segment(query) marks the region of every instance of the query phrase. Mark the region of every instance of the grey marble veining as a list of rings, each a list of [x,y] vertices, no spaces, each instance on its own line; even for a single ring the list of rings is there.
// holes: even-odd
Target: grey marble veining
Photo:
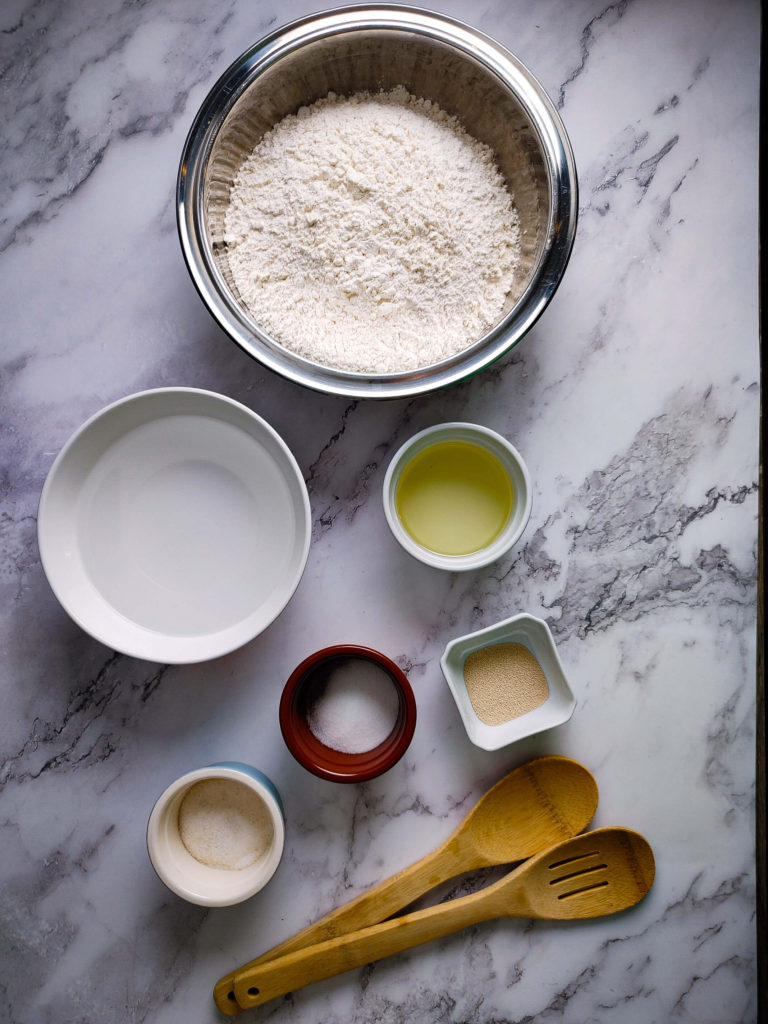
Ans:
[[[0,288],[3,323],[0,375],[0,591],[0,1019],[13,1024],[217,1021],[210,991],[218,977],[437,845],[495,780],[527,758],[552,751],[578,758],[594,772],[601,790],[596,825],[625,824],[647,835],[657,856],[658,876],[649,898],[627,914],[573,925],[509,920],[486,924],[278,999],[242,1019],[340,1024],[399,1021],[736,1024],[755,1020],[754,703],[759,367],[757,312],[757,159],[760,8],[747,0],[593,0],[431,5],[488,32],[529,64],[559,108],[574,147],[580,182],[579,227],[566,278],[541,320],[514,352],[470,382],[421,400],[357,403],[306,392],[252,363],[215,327],[189,281],[176,235],[173,191],[181,147],[195,111],[216,78],[238,54],[272,27],[326,5],[316,2],[156,0],[141,4],[9,0],[0,9]],[[208,664],[170,667],[128,659],[91,640],[62,611],[43,576],[36,543],[36,501],[60,445],[89,415],[123,394],[164,385],[198,386],[231,395],[264,416],[290,445],[308,482],[313,525],[309,562],[296,594],[277,622],[245,648]],[[453,419],[478,421],[507,435],[526,458],[535,487],[532,520],[519,546],[488,570],[457,576],[430,570],[403,552],[388,533],[379,497],[388,459],[409,435],[430,424]],[[224,757],[252,761],[274,779],[287,807],[285,860],[268,888],[241,906],[208,911],[176,899],[154,876],[143,843],[147,817],[158,792],[182,772]],[[341,640],[369,644],[398,659],[414,686],[420,715],[413,745],[392,772],[363,786],[341,787],[308,776],[289,756],[276,725],[283,681],[306,653]],[[522,610],[547,618],[579,703],[569,724],[494,754],[470,745],[438,666],[446,640]],[[441,887],[432,899],[458,896],[497,875],[488,871]]]

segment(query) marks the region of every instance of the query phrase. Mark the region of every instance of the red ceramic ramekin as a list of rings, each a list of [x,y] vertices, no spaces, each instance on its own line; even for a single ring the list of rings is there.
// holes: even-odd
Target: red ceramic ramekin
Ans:
[[[319,650],[302,661],[289,677],[282,694],[279,714],[281,730],[288,749],[297,761],[310,772],[323,779],[343,783],[365,782],[386,772],[403,756],[413,737],[416,721],[416,704],[412,689],[403,671],[389,658],[377,651],[363,646],[342,644]],[[363,753],[345,753],[326,746],[312,732],[308,723],[308,711],[321,694],[332,672],[349,659],[366,660],[375,664],[389,676],[397,692],[399,704],[393,730],[382,743]]]

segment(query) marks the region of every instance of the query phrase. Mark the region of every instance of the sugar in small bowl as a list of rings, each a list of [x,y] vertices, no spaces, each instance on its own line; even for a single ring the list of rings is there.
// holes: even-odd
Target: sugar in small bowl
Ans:
[[[190,902],[203,906],[227,906],[241,902],[261,890],[274,875],[282,856],[285,832],[283,808],[278,792],[269,778],[252,766],[238,762],[221,762],[186,774],[168,786],[155,803],[148,822],[147,845],[150,859],[159,878],[175,893]]]
[[[316,776],[334,782],[351,783],[369,780],[389,770],[404,754],[414,734],[416,719],[416,702],[406,676],[392,660],[374,649],[358,645],[336,645],[311,654],[292,673],[284,688],[280,705],[280,725],[287,747],[298,762]]]

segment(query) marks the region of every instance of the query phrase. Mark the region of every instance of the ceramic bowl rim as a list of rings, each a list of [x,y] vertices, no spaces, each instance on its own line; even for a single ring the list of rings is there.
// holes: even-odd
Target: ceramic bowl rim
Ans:
[[[88,417],[65,441],[48,470],[38,503],[37,536],[42,568],[54,595],[73,621],[96,640],[128,656],[168,664],[191,664],[212,659],[232,652],[259,635],[279,616],[293,596],[302,578],[308,558],[311,536],[311,512],[306,484],[295,457],[282,437],[266,420],[247,406],[223,394],[200,388],[169,386],[132,393],[107,404]],[[104,598],[108,611],[108,622],[104,622],[89,609],[87,600],[76,601],[65,588],[48,522],[51,497],[67,464],[101,423],[107,425],[129,406],[188,397],[191,403],[196,399],[208,405],[226,407],[253,424],[270,439],[280,453],[283,467],[295,485],[298,502],[292,499],[296,514],[296,540],[298,555],[295,574],[281,594],[282,604],[270,619],[245,627],[248,617],[237,623],[209,632],[202,631],[187,636],[154,630],[127,619]],[[100,590],[94,586],[94,590],[101,600]]]

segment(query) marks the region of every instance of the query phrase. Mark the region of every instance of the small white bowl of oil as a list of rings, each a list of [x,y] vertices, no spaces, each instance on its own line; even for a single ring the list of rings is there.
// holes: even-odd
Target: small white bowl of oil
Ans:
[[[416,434],[401,446],[390,462],[383,485],[384,512],[393,534],[402,547],[417,559],[436,568],[458,571],[477,569],[492,563],[506,553],[520,538],[530,518],[532,499],[529,473],[520,454],[506,438],[486,427],[471,423],[451,422],[430,427]]]
[[[493,625],[450,641],[441,657],[441,668],[454,698],[469,738],[475,745],[487,750],[495,750],[524,738],[565,723],[571,718],[576,706],[576,701],[565,675],[550,629],[545,621],[524,612]]]

